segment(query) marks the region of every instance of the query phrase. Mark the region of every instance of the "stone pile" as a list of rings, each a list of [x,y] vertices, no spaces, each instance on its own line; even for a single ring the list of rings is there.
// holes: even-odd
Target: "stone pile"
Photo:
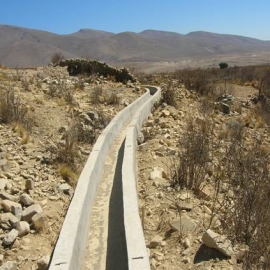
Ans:
[[[99,62],[99,61],[80,59],[65,59],[55,64],[55,66],[59,65],[59,66],[63,67],[67,66],[68,71],[71,76],[75,76],[81,74],[86,74],[90,76],[94,74],[98,74],[101,76],[107,77],[109,76],[114,77],[117,82],[121,82],[126,83],[129,81],[131,82],[135,82],[137,81],[135,77],[134,76],[130,74],[129,70],[125,68],[118,69],[110,66],[105,63]]]
[[[57,200],[62,197],[65,202],[70,200],[59,187],[64,181],[59,178],[51,169],[41,164],[42,156],[45,152],[43,148],[33,150],[30,142],[28,145],[20,145],[18,136],[8,126],[0,125],[0,133],[1,143],[0,152],[1,160],[6,160],[5,164],[0,169],[0,243],[1,241],[0,253],[4,255],[1,259],[0,269],[17,269],[19,261],[23,260],[22,256],[13,257],[16,261],[6,261],[5,255],[9,249],[9,254],[13,254],[12,250],[19,248],[23,239],[29,235],[39,233],[50,225],[47,221],[46,212],[48,200]],[[47,269],[45,268],[37,268],[40,269]]]

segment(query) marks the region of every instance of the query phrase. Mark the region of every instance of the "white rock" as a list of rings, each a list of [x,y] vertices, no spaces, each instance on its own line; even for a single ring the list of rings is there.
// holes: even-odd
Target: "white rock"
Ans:
[[[217,250],[223,254],[228,257],[230,257],[233,255],[232,244],[231,246],[231,241],[224,236],[222,236],[216,233],[210,229],[209,229],[205,231],[202,238],[202,242],[207,246],[211,248],[213,248]]]
[[[1,178],[0,181],[0,190],[5,190],[8,183],[8,180],[4,178]]]
[[[6,246],[8,246],[12,245],[18,236],[18,231],[16,229],[12,229],[4,238],[3,240],[3,244]]]
[[[156,178],[166,178],[166,174],[163,169],[164,168],[154,167],[154,169],[150,174],[149,180],[150,178],[150,180],[154,180]]]
[[[0,265],[0,270],[17,270],[17,263],[13,261],[9,261],[5,262],[1,267]]]
[[[16,228],[18,231],[18,236],[21,237],[27,235],[30,231],[30,226],[28,222],[24,221],[20,221],[20,222],[16,224]]]
[[[49,265],[50,260],[50,256],[46,255],[48,256],[44,256],[37,262],[38,268],[38,270],[47,270]]]

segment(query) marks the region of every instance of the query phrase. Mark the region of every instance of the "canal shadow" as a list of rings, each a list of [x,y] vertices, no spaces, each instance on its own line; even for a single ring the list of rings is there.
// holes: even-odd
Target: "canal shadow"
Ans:
[[[118,153],[116,166],[111,195],[109,205],[109,213],[108,236],[107,249],[106,266],[106,270],[128,270],[128,261],[126,241],[125,233],[124,220],[123,198],[122,179],[122,166],[124,153],[125,139],[122,144]]]

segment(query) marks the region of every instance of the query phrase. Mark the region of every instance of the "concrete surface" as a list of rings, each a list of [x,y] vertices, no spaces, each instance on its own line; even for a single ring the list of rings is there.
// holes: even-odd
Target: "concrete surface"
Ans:
[[[154,103],[160,99],[161,93],[161,89],[152,87],[148,90],[154,95],[138,109],[129,126],[127,132],[126,140],[122,170],[123,194],[124,216],[125,232],[127,244],[128,262],[128,270],[150,270],[150,264],[145,242],[144,235],[139,214],[137,194],[136,159],[137,137],[144,121],[151,112]]]

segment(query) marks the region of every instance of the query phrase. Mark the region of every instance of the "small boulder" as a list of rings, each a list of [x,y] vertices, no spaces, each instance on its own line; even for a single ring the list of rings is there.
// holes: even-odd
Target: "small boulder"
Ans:
[[[181,216],[181,218],[174,220],[170,221],[169,224],[171,228],[177,231],[184,233],[194,232],[196,230],[197,226],[193,221],[192,219],[187,216]]]
[[[205,231],[202,238],[202,242],[207,246],[211,248],[213,248],[217,250],[227,257],[231,257],[233,255],[233,251],[231,243],[231,241],[224,236],[220,235],[216,233],[210,229],[209,229]]]
[[[28,222],[25,221],[21,221],[16,224],[16,228],[18,232],[18,236],[21,237],[27,235],[30,231],[30,226]]]
[[[14,261],[9,261],[5,262],[1,267],[0,265],[0,270],[17,270],[17,263]]]
[[[12,212],[12,205],[13,207],[13,208],[18,209],[18,208],[22,209],[21,205],[18,203],[5,199],[7,200],[3,200],[1,203],[1,205],[4,210],[4,211],[8,212]]]
[[[29,206],[33,204],[34,204],[34,203],[33,199],[27,194],[25,193],[21,195],[20,198],[20,202],[25,206]]]
[[[11,246],[15,241],[18,236],[18,231],[16,229],[12,229],[3,239],[3,245],[7,246]]]
[[[50,256],[46,255],[47,256],[43,256],[37,263],[38,267],[38,270],[47,270],[49,265],[50,260]]]
[[[148,247],[151,248],[155,248],[160,245],[161,245],[161,244],[163,241],[162,237],[158,235],[156,235],[149,243]]]
[[[40,231],[44,229],[45,225],[45,219],[43,215],[41,214],[35,214],[32,218],[31,220],[34,228],[36,229],[34,230]]]
[[[30,206],[25,209],[24,210],[22,213],[22,220],[29,222],[34,215],[38,213],[42,213],[43,211],[40,205],[38,204],[34,204]]]
[[[150,174],[149,180],[150,178],[150,180],[154,180],[156,178],[166,178],[166,174],[163,169],[158,167],[154,167],[154,169]]]

